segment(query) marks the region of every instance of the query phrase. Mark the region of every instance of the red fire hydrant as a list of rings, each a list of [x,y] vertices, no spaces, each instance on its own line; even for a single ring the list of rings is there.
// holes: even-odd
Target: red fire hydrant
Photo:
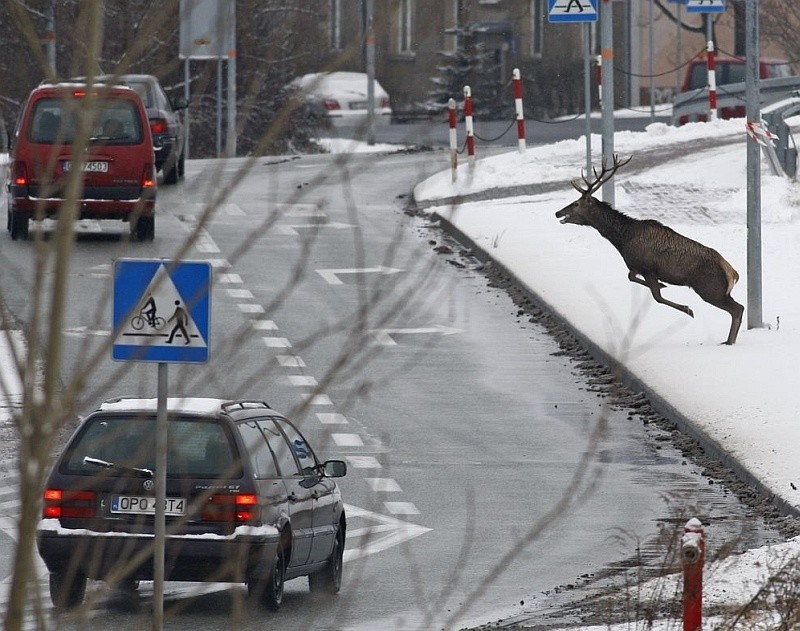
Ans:
[[[692,518],[686,523],[681,543],[681,558],[684,582],[683,589],[683,631],[702,631],[702,581],[705,550],[704,533],[701,522],[696,518]]]

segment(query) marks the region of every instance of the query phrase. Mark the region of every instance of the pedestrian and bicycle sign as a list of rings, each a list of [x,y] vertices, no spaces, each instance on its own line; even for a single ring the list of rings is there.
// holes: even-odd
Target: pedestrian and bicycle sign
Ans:
[[[725,11],[725,0],[687,0],[686,7],[688,13],[721,13]]]
[[[567,22],[592,22],[597,21],[598,17],[597,4],[598,0],[549,0],[549,6],[548,19],[550,23]]]
[[[137,361],[198,363],[208,361],[209,351],[211,264],[205,261],[184,261],[128,259],[117,259],[114,264],[113,321],[114,340],[112,355],[114,360]]]

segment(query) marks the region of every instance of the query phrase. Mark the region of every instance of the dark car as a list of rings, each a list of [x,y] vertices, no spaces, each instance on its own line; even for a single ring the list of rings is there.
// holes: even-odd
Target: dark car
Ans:
[[[188,107],[188,101],[180,96],[171,101],[156,76],[143,74],[126,74],[117,76],[105,75],[97,77],[96,81],[102,83],[112,83],[129,86],[135,90],[143,100],[149,119],[155,153],[157,171],[162,172],[164,184],[176,184],[185,171],[185,158],[186,136],[182,111]]]
[[[27,238],[31,219],[57,218],[68,196],[68,188],[76,140],[81,136],[87,145],[82,166],[82,187],[78,204],[78,217],[97,220],[114,219],[129,222],[132,233],[142,240],[152,240],[154,236],[156,185],[153,142],[145,109],[138,93],[127,87],[108,87],[69,82],[54,84],[43,83],[32,91],[21,110],[12,143],[8,172],[7,227],[12,239]]]
[[[168,449],[166,479],[166,507],[165,580],[243,582],[272,610],[280,607],[285,580],[308,575],[310,590],[333,595],[340,590],[346,523],[343,501],[334,479],[346,474],[346,464],[338,459],[320,463],[307,441],[293,424],[261,401],[208,399],[167,399]],[[140,580],[153,579],[155,435],[157,403],[155,399],[122,398],[108,401],[82,421],[53,467],[43,493],[43,517],[37,529],[38,549],[50,573],[50,594],[56,608],[72,608],[83,602],[87,577],[134,589]]]

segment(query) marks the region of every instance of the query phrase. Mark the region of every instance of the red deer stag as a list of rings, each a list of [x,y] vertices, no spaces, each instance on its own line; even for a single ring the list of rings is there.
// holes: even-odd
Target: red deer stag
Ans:
[[[691,308],[663,298],[660,291],[668,284],[691,287],[704,301],[729,313],[732,319],[726,345],[733,345],[736,341],[745,308],[729,295],[740,277],[733,267],[715,250],[686,237],[654,220],[641,220],[630,217],[614,209],[610,204],[595,199],[592,194],[613,177],[616,171],[632,159],[621,160],[615,155],[610,169],[605,158],[599,173],[593,168],[594,180],[590,182],[582,172],[583,188],[576,179],[571,184],[581,194],[581,198],[555,213],[560,222],[592,226],[620,252],[629,270],[628,279],[649,288],[656,302],[667,305],[694,317]]]

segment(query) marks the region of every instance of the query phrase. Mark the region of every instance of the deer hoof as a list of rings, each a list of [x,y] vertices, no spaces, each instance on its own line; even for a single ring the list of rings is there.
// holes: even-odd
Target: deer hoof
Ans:
[[[685,311],[687,315],[693,318],[694,316],[692,309],[687,306],[686,308],[685,306]]]

